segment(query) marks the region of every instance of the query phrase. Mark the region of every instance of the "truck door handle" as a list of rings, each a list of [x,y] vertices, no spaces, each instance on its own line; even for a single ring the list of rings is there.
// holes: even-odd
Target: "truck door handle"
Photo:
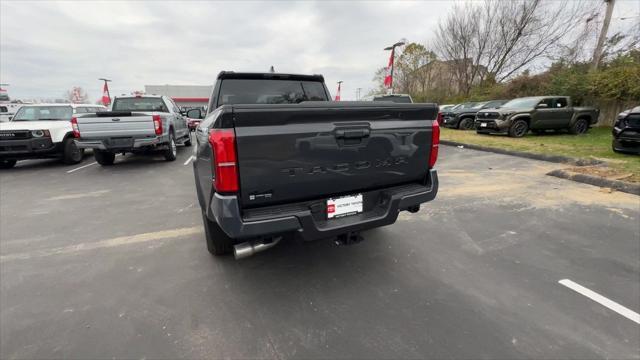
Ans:
[[[359,139],[370,136],[370,130],[368,129],[346,130],[338,129],[340,130],[336,130],[336,132],[335,137],[339,139],[341,138],[346,139]]]

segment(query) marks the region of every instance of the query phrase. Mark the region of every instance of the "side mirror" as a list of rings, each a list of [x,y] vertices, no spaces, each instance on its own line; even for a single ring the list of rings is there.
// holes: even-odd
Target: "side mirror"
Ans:
[[[202,114],[201,109],[191,109],[186,112],[186,116],[189,118],[196,119],[200,119],[202,118]]]
[[[13,118],[13,116],[9,116],[8,119],[10,122]]]
[[[548,105],[544,103],[540,103],[542,104],[538,104],[536,107],[537,109],[541,109],[548,108]]]

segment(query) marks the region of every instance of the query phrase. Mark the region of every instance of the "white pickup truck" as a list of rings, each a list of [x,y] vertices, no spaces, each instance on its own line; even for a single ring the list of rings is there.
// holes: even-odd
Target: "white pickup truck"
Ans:
[[[167,161],[175,161],[177,154],[177,144],[191,146],[191,140],[186,118],[172,100],[166,96],[148,95],[138,95],[134,96],[116,97],[113,101],[111,111],[82,115],[72,118],[72,124],[78,148],[89,148],[93,149],[96,161],[101,165],[113,165],[116,153],[161,153]]]
[[[74,164],[83,160],[83,150],[78,148],[74,141],[71,120],[73,116],[105,110],[105,106],[90,104],[22,104],[14,115],[9,116],[8,122],[0,122],[0,168],[12,168],[19,160],[49,158],[58,158],[67,164]]]

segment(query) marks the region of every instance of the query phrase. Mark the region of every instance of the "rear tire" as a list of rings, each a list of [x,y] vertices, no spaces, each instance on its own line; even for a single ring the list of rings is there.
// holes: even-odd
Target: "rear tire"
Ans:
[[[67,138],[63,144],[63,155],[62,162],[68,165],[80,163],[82,161],[84,154],[84,149],[79,149],[76,144],[73,138]]]
[[[586,119],[578,119],[574,124],[570,126],[569,131],[569,133],[576,135],[584,134],[588,131],[589,125]]]
[[[460,120],[459,127],[460,130],[473,130],[474,126],[474,119],[470,118],[464,118]]]
[[[175,141],[175,137],[172,131],[169,134],[170,140],[169,138],[168,148],[162,152],[166,161],[172,161],[176,160],[177,156],[177,146]]]
[[[113,164],[115,160],[115,153],[110,152],[101,150],[94,149],[94,157],[97,162],[101,165],[104,166],[108,166],[113,165]]]
[[[219,256],[229,254],[233,252],[233,242],[219,226],[218,224],[213,221],[209,220],[204,212],[202,212],[203,223],[205,230],[205,238],[207,246],[208,251],[213,255]]]
[[[529,129],[528,124],[525,120],[516,120],[511,126],[509,129],[509,136],[511,137],[520,138],[526,135]]]
[[[0,169],[8,169],[12,168],[16,165],[17,161],[18,160],[0,160]]]

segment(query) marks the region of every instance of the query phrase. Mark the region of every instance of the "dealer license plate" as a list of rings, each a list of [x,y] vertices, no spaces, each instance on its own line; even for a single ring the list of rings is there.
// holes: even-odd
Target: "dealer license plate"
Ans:
[[[356,194],[356,195],[340,197],[338,198],[331,198],[327,200],[327,215],[328,219],[344,217],[345,216],[354,215],[363,212],[363,194]]]
[[[487,123],[481,123],[481,127],[487,127]]]

